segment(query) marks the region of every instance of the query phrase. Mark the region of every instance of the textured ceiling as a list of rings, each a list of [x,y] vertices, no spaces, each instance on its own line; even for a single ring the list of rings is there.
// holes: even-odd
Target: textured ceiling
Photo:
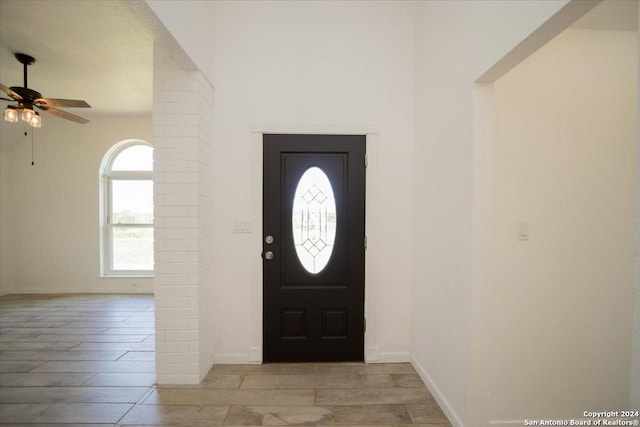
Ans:
[[[152,80],[153,42],[151,35],[142,27],[128,5],[123,1],[90,1],[0,0],[0,82],[6,86],[23,86],[22,66],[12,55],[17,52],[26,53],[36,58],[36,63],[29,67],[29,87],[40,92],[45,97],[56,98],[85,99],[93,109],[68,109],[72,113],[87,117],[98,114],[143,114],[151,112],[152,98]]]

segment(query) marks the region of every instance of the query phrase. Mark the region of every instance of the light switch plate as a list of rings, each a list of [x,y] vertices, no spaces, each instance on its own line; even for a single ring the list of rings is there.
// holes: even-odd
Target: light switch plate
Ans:
[[[529,226],[528,222],[519,222],[517,225],[517,240],[521,241],[525,241],[529,240]]]

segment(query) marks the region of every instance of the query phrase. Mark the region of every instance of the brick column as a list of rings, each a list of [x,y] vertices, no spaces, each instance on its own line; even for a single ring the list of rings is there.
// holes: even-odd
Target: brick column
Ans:
[[[162,384],[196,384],[206,375],[213,363],[212,226],[212,146],[213,88],[200,72],[182,70],[157,42],[154,47],[154,91],[153,114],[155,234],[155,272],[154,287],[156,310],[156,355],[157,383]]]

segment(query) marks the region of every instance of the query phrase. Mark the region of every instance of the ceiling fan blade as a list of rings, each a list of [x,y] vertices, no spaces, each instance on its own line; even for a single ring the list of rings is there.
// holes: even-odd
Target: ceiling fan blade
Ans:
[[[23,99],[20,95],[11,89],[1,84],[0,85],[0,90],[1,90],[11,97],[14,100],[19,101]]]
[[[55,116],[76,122],[82,124],[88,123],[90,121],[83,118],[67,112],[51,107],[43,105],[35,105],[40,109]]]
[[[39,98],[33,101],[35,105],[42,106],[54,107],[73,108],[92,108],[87,102],[83,100],[61,99]]]

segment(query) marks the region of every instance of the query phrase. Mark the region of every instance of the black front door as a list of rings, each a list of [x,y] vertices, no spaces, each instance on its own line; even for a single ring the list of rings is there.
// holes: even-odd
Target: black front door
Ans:
[[[263,330],[264,362],[345,361],[363,361],[364,353],[365,147],[365,135],[264,135],[263,216]]]

